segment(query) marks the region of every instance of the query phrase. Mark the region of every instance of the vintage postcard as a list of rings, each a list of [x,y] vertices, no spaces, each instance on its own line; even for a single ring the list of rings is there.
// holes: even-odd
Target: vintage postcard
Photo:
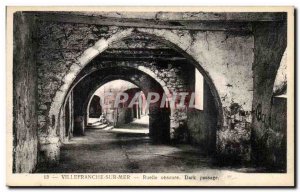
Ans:
[[[7,186],[217,186],[280,186],[291,187],[295,186],[294,97],[294,7],[7,7]]]

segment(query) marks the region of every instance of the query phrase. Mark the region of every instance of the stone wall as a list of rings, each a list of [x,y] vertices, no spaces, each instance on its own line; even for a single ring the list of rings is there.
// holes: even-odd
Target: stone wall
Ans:
[[[193,55],[203,68],[209,75],[220,99],[221,105],[216,105],[218,111],[222,107],[221,112],[219,111],[219,117],[221,116],[222,122],[218,119],[217,136],[217,154],[220,155],[221,162],[231,162],[236,159],[239,161],[246,161],[250,159],[250,126],[252,117],[251,110],[252,106],[253,82],[252,78],[253,70],[252,72],[253,57],[254,37],[249,33],[228,32],[197,32],[194,36],[196,40],[188,50],[187,53]],[[217,97],[211,84],[209,86],[215,98]]]
[[[129,106],[133,99],[135,101],[139,100],[133,97],[137,94],[140,94],[141,90],[140,88],[130,88],[132,89],[125,90],[124,93],[128,94],[128,100],[121,105],[123,106],[118,109],[117,127],[121,127],[125,124],[132,122],[134,119],[135,118],[140,119],[141,115],[141,108],[143,107],[143,103],[141,106],[137,104],[135,104],[131,106]],[[140,96],[140,100],[143,102],[146,102],[144,101],[143,101],[142,96]],[[144,108],[146,107],[145,105]]]
[[[13,134],[14,138],[13,143],[13,172],[18,173],[26,173],[33,172],[36,167],[38,157],[37,156],[38,145],[37,134],[37,80],[36,64],[35,57],[36,46],[35,42],[36,38],[35,23],[35,19],[30,15],[20,12],[14,13],[14,25],[13,32],[14,38],[13,61]]]
[[[67,74],[73,64],[78,62],[77,59],[88,47],[92,46],[94,41],[111,35],[117,32],[119,29],[115,27],[107,27],[90,25],[80,24],[54,23],[52,22],[40,22],[38,26],[39,30],[38,35],[39,40],[38,45],[37,59],[39,84],[38,83],[39,109],[39,132],[41,136],[51,134],[54,136],[56,135],[55,130],[51,129],[51,124],[52,117],[49,117],[49,113],[50,107],[54,99],[56,93],[64,82],[63,79]]]
[[[198,145],[200,146],[201,150],[206,153],[213,154],[216,152],[216,142],[217,120],[217,113],[218,113],[216,108],[214,99],[208,86],[206,82],[204,82],[204,103],[203,110],[193,109],[194,108],[189,109],[188,114],[188,119],[187,123],[189,132],[189,142],[193,144]]]

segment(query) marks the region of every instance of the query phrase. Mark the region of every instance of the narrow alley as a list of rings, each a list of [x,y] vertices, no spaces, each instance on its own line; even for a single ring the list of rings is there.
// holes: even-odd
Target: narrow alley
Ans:
[[[14,13],[13,65],[12,69],[13,79],[11,111],[12,154],[11,169],[13,173],[202,173],[206,171],[263,172],[276,173],[287,173],[291,168],[288,164],[288,126],[294,121],[288,121],[288,85],[287,67],[289,55],[287,48],[287,12],[281,12],[182,12],[162,12],[154,10],[146,14],[141,12],[46,12],[42,11],[28,12],[19,11]]]

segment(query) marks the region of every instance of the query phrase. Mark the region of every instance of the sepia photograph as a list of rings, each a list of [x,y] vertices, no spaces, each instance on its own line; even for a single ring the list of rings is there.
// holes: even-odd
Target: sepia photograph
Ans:
[[[226,186],[295,186],[294,146],[294,7],[81,7],[19,7],[7,6],[7,68],[7,186]]]

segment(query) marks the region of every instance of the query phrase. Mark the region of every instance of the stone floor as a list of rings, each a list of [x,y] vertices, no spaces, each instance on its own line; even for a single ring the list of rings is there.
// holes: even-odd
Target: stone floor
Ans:
[[[109,131],[98,129],[87,129],[85,136],[72,138],[69,142],[63,145],[61,149],[60,164],[56,167],[45,169],[39,169],[38,172],[57,173],[101,173],[124,172],[128,173],[165,172],[194,172],[211,167],[211,159],[202,154],[201,151],[196,148],[189,145],[178,145],[176,146],[152,144],[148,136],[147,120],[146,116],[129,124]]]
[[[253,172],[249,170],[227,168],[222,168],[213,166],[213,160],[202,153],[200,149],[189,145],[173,145],[152,144],[148,134],[148,117],[144,117],[124,126],[110,130],[94,129],[87,129],[84,136],[72,138],[69,142],[64,144],[61,149],[60,163],[57,167],[45,168],[41,168],[36,172],[43,173],[176,173],[216,171],[216,172],[223,171]]]

